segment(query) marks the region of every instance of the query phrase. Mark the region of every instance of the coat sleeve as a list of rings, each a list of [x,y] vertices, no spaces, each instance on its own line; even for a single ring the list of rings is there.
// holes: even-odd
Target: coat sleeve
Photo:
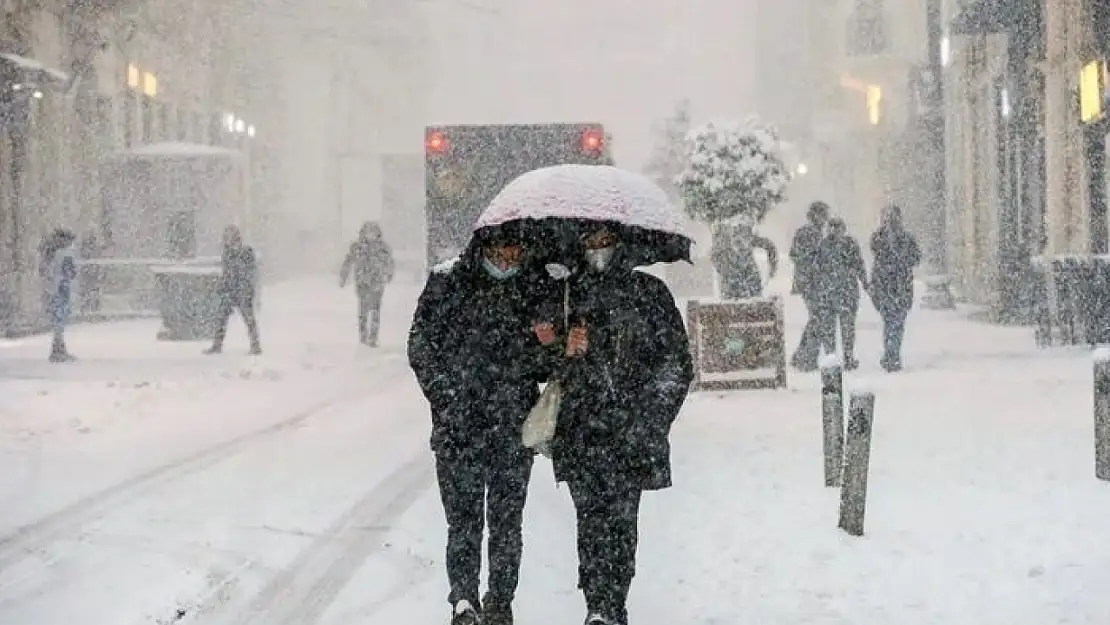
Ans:
[[[341,266],[340,271],[340,285],[344,287],[349,277],[350,271],[356,260],[356,244],[353,243]]]
[[[652,331],[651,361],[644,363],[652,369],[649,379],[640,392],[635,410],[642,410],[647,419],[636,419],[633,423],[664,435],[668,433],[686,398],[693,379],[693,363],[684,321],[671,293],[662,280],[642,273],[640,292],[650,316],[649,320]]]
[[[771,240],[765,237],[757,236],[754,242],[755,246],[759,247],[765,250],[768,259],[770,275],[774,275],[777,271],[779,262],[777,248]]]
[[[866,264],[864,260],[861,248],[858,242],[852,238],[851,245],[853,258],[852,259],[853,269],[859,282],[864,285],[868,285],[868,278]]]
[[[449,324],[454,315],[452,303],[456,294],[452,286],[453,281],[449,275],[432,274],[419,298],[409,334],[407,348],[408,360],[420,386],[434,413],[442,414],[459,405],[459,395],[461,390],[458,386],[460,376],[447,357],[448,351],[447,341],[450,329]]]

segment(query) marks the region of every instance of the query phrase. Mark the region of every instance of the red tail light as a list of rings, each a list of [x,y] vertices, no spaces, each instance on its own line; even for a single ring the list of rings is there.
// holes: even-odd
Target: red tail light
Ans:
[[[442,154],[446,152],[448,147],[448,142],[447,138],[442,132],[436,131],[432,131],[427,134],[425,143],[426,151],[433,154]]]
[[[595,154],[602,152],[605,140],[604,134],[601,130],[595,129],[589,129],[583,132],[581,139],[581,144],[582,150],[588,153]]]

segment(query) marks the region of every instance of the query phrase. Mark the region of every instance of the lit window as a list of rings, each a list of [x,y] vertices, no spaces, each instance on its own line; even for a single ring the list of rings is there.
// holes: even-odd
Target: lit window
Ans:
[[[149,97],[157,97],[157,80],[154,74],[147,72],[143,76],[143,93]]]

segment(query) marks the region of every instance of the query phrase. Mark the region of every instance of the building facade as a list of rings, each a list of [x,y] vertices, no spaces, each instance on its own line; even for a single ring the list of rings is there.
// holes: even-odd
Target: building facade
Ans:
[[[381,217],[381,155],[401,151],[422,153],[419,52],[421,32],[419,16],[396,9],[306,5],[292,14],[284,2],[99,0],[7,2],[0,35],[0,325],[20,325],[39,314],[37,247],[44,234],[62,225],[84,237],[104,239],[98,170],[104,157],[118,151],[158,142],[182,142],[235,148],[245,155],[249,173],[250,223],[244,224],[266,261],[268,273],[336,267],[343,242],[353,235],[361,220]]]

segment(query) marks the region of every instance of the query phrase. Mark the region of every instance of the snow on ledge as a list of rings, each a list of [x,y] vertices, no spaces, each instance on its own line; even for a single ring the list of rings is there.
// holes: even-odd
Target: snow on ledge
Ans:
[[[874,394],[875,387],[872,381],[866,378],[852,378],[848,386],[848,394],[849,396],[857,394]]]
[[[1092,357],[1094,362],[1099,363],[1110,363],[1110,346],[1106,345],[1099,345],[1093,352]]]

